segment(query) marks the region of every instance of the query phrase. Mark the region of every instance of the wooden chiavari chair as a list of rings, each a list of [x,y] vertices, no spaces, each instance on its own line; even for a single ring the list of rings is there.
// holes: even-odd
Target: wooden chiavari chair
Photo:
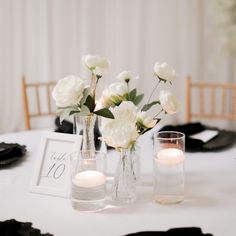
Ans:
[[[216,83],[196,82],[192,82],[189,75],[186,80],[186,121],[191,122],[195,118],[200,119],[204,118],[211,119],[218,119],[225,120],[236,121],[236,84],[222,83]]]

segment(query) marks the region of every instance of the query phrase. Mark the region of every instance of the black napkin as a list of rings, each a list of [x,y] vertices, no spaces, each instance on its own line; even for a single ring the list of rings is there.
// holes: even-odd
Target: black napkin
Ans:
[[[188,123],[186,124],[173,126],[171,125],[164,126],[160,131],[176,131],[184,133],[186,137],[185,141],[186,141],[185,145],[186,151],[191,152],[195,152],[202,151],[200,152],[215,151],[219,151],[228,148],[236,143],[236,132],[225,130],[221,130],[217,128],[204,125],[199,122],[195,122],[197,123]],[[203,141],[189,137],[190,136],[194,134],[196,134],[205,130],[216,130],[218,131],[218,135],[212,139],[205,143]]]
[[[23,157],[26,152],[26,146],[24,145],[20,145],[16,143],[6,143],[2,142],[1,144],[0,142],[0,167],[7,165],[19,160],[22,156]]]
[[[71,121],[63,120],[60,124],[60,120],[59,117],[56,117],[55,122],[56,127],[55,132],[64,133],[73,134],[73,123],[69,122]]]
[[[42,234],[41,234],[40,230],[32,227],[32,223],[28,222],[20,222],[13,219],[9,220],[8,220],[1,222],[0,223],[0,235],[5,236],[53,236],[53,235],[48,233]]]
[[[125,235],[127,236],[214,236],[211,234],[203,234],[200,228],[196,227],[188,227],[186,228],[176,228],[170,229],[166,231],[148,231],[138,232]]]

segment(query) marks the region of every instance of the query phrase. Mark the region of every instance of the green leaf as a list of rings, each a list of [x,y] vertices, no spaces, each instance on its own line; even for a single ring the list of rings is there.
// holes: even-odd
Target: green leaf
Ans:
[[[153,106],[157,104],[161,104],[160,103],[159,101],[154,101],[148,104],[145,104],[141,110],[142,111],[147,111],[148,110]]]
[[[107,108],[103,108],[101,109],[93,112],[96,114],[103,117],[114,119],[114,116],[111,111]]]
[[[131,91],[130,92],[128,96],[130,101],[132,101],[136,98],[137,90],[138,89],[134,89]]]
[[[95,105],[94,100],[94,98],[90,95],[88,95],[86,100],[84,104],[86,106],[87,106],[91,113],[92,111],[93,113],[94,107],[94,103]]]
[[[137,96],[136,97],[133,101],[134,104],[137,105],[141,102],[144,96],[144,94],[141,94]]]

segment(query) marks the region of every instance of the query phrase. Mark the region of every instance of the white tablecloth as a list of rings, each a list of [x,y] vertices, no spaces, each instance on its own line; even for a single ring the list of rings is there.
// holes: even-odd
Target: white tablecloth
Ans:
[[[186,174],[185,199],[182,203],[173,205],[160,205],[152,201],[152,144],[150,136],[146,135],[140,139],[141,151],[142,185],[138,186],[137,197],[137,201],[135,204],[118,208],[108,208],[99,212],[81,212],[74,210],[71,206],[69,199],[33,193],[30,192],[30,186],[33,174],[40,139],[41,135],[41,131],[31,131],[11,134],[0,135],[0,142],[5,142],[10,143],[15,142],[26,145],[28,152],[26,157],[16,165],[7,169],[0,169],[0,221],[14,218],[19,221],[28,221],[33,223],[33,227],[38,228],[44,233],[49,232],[56,236],[96,235],[109,236],[123,235],[134,232],[152,230],[165,230],[175,227],[189,227],[193,226],[202,228],[204,233],[211,233],[215,236],[232,236],[236,235],[236,146],[226,151],[206,153],[186,153],[186,161],[185,168]],[[111,166],[111,173],[116,158],[108,156],[108,167]]]

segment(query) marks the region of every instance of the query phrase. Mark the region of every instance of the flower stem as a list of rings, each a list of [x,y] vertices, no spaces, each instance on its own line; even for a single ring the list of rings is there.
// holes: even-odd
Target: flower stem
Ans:
[[[92,72],[91,84],[90,85],[91,91],[91,95],[94,99],[95,101],[95,93],[97,85],[97,79],[96,75]]]
[[[157,118],[157,117],[160,113],[164,111],[162,108],[153,118],[153,119]]]
[[[151,93],[147,102],[148,105],[150,101],[152,96],[154,93],[156,89],[161,81],[160,79],[153,89]]]

